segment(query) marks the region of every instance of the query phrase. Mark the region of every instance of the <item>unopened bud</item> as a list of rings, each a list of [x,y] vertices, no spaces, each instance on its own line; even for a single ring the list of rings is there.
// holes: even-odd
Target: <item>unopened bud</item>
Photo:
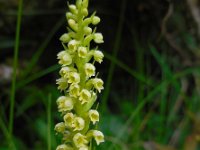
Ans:
[[[103,39],[103,35],[100,33],[95,33],[94,36],[94,41],[97,43],[103,43],[104,42]]]
[[[88,10],[89,9],[85,8],[81,10],[83,11],[82,12],[83,16],[86,16],[84,17],[88,16]]]
[[[71,4],[70,6],[69,4],[69,8],[72,13],[75,14],[77,13],[77,9],[75,5]]]
[[[100,18],[98,16],[94,16],[92,19],[92,23],[93,25],[97,25],[100,21]]]
[[[60,37],[60,42],[61,40],[64,44],[65,43],[69,42],[71,38],[70,38],[69,34],[66,33],[64,34]]]
[[[87,36],[88,35],[92,33],[92,28],[88,27],[84,27],[84,32]]]

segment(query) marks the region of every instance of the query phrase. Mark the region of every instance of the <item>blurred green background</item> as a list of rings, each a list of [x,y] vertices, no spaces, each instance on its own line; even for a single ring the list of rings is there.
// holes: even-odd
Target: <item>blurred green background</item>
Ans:
[[[105,88],[99,97],[101,118],[98,126],[105,134],[106,142],[95,149],[98,150],[194,150],[200,150],[200,38],[200,2],[197,0],[151,0],[90,0],[90,4],[89,9],[91,13],[96,10],[102,21],[98,26],[97,31],[101,32],[104,36],[104,44],[100,45],[100,49],[104,52],[105,56],[104,62],[97,67],[100,77],[102,77],[105,83]],[[23,150],[34,150],[55,149],[60,142],[60,136],[55,134],[54,129],[54,125],[61,120],[61,115],[57,112],[56,99],[60,94],[54,81],[59,77],[58,73],[59,67],[57,64],[56,55],[62,48],[59,38],[66,30],[67,25],[65,15],[67,8],[67,0],[23,0],[0,0],[0,150],[8,150],[12,149]],[[9,137],[10,121],[14,122],[13,131],[13,138]],[[16,58],[14,62],[14,51],[16,52],[19,44],[18,64],[16,68]],[[14,79],[13,70],[13,62],[16,69],[16,84],[13,83]],[[10,114],[10,107],[14,106],[13,117]],[[16,36],[17,31],[21,36]],[[22,12],[18,11],[21,7]],[[16,18],[21,15],[21,22],[20,17]]]

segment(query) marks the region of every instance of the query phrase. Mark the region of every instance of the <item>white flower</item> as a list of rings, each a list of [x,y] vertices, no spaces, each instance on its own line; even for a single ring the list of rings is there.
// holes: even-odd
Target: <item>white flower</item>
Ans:
[[[87,55],[87,48],[86,47],[82,47],[82,46],[78,48],[78,56],[82,58],[85,58]]]
[[[67,86],[68,88],[68,83],[66,79],[64,78],[60,78],[56,80],[56,84],[58,84],[58,89],[62,91],[65,90],[66,90]]]
[[[78,131],[82,130],[85,126],[85,120],[84,122],[83,118],[79,117],[75,117],[73,123],[72,127],[73,127],[75,132],[76,131],[78,130]]]
[[[68,127],[72,127],[73,125],[74,119],[75,117],[73,113],[69,113],[65,114],[63,118],[66,126]]]
[[[81,102],[81,104],[87,103],[91,98],[91,93],[86,89],[82,89],[81,93],[80,91],[79,99]]]
[[[64,144],[60,145],[55,149],[58,150],[73,150],[73,148],[71,146]]]
[[[103,35],[100,33],[95,33],[94,36],[94,41],[97,43],[103,43],[104,42],[103,39]]]
[[[94,60],[100,63],[103,61],[104,54],[100,51],[99,50],[95,50],[93,56],[94,56]]]
[[[57,54],[57,59],[58,57],[59,61],[58,63],[64,66],[69,65],[72,63],[72,58],[70,54],[65,51],[62,51]]]
[[[69,89],[69,95],[76,98],[79,96],[80,88],[81,87],[77,84],[72,84]]]
[[[59,112],[68,111],[72,110],[74,105],[73,100],[68,96],[60,96],[57,100],[58,110]]]
[[[73,84],[81,82],[80,81],[80,75],[76,72],[70,72],[68,78],[68,83],[73,83]]]
[[[80,147],[79,150],[88,150],[90,149],[86,146],[82,147]]]
[[[87,77],[90,77],[95,75],[95,66],[94,65],[90,63],[86,63],[85,66],[85,73]]]
[[[76,147],[78,148],[85,147],[88,142],[86,139],[86,136],[85,136],[80,133],[76,133],[73,138],[73,141]]]
[[[94,84],[95,89],[97,89],[99,93],[100,93],[102,89],[104,89],[103,85],[104,83],[102,82],[104,81],[98,78],[93,78],[95,79],[91,79],[93,86]]]
[[[89,113],[89,117],[90,119],[93,123],[94,124],[99,121],[99,114],[97,110],[90,110]]]
[[[104,136],[102,132],[97,130],[93,130],[92,133],[95,140],[97,144],[98,145],[103,142],[104,142]]]
[[[65,78],[68,78],[70,72],[77,72],[77,70],[75,68],[66,66],[67,67],[62,67],[60,71],[59,72],[60,75]]]
[[[78,46],[78,41],[74,40],[72,40],[68,43],[68,47],[71,52],[75,52],[77,50]]]
[[[54,128],[56,132],[61,133],[63,133],[65,130],[65,126],[64,122],[60,122],[62,123],[58,123],[54,126],[56,127]]]

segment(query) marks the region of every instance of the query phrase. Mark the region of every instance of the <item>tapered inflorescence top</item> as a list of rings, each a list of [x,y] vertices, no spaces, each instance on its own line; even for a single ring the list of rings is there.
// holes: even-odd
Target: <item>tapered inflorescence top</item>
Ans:
[[[103,37],[101,33],[97,33],[95,28],[93,29],[89,26],[95,26],[100,22],[100,18],[93,13],[89,18],[88,16],[88,0],[77,0],[76,5],[68,4],[70,12],[66,12],[66,16],[68,23],[68,28],[67,26],[68,33],[64,33],[60,38],[61,41],[64,48],[57,56],[59,61],[58,62],[61,66],[60,74],[61,78],[57,79],[58,89],[64,94],[57,99],[58,111],[63,115],[63,121],[55,125],[56,132],[63,135],[62,144],[57,147],[57,150],[87,150],[91,149],[91,142],[93,138],[99,146],[100,142],[104,142],[104,136],[102,132],[94,129],[99,120],[99,114],[94,105],[97,98],[97,94],[100,93],[103,88],[103,83],[102,79],[98,78],[96,72],[95,63],[101,63],[104,56],[102,52],[96,48],[91,48],[90,44],[93,40],[94,43],[103,43]]]

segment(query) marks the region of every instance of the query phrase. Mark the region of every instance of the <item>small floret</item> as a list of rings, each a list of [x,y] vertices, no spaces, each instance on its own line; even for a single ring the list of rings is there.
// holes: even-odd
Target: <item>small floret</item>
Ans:
[[[71,128],[73,125],[74,119],[75,117],[73,113],[68,113],[66,114],[65,114],[63,118],[66,126]]]
[[[91,93],[86,89],[82,89],[82,91],[80,93],[79,99],[81,102],[81,104],[87,103],[91,98]]]
[[[68,86],[68,84],[67,79],[60,77],[62,78],[60,78],[56,80],[56,84],[58,84],[58,89],[62,91],[66,90]]]
[[[56,124],[54,130],[55,128],[55,131],[59,133],[63,133],[65,130],[65,126],[64,122],[61,122]]]
[[[74,131],[78,131],[83,130],[83,129],[85,126],[85,120],[84,122],[83,118],[79,117],[75,117],[74,119],[73,126],[72,126],[74,129]]]
[[[80,86],[77,84],[72,84],[69,89],[69,95],[75,98],[77,98],[79,95],[80,90]]]
[[[94,41],[97,43],[103,43],[104,42],[103,39],[103,35],[100,33],[95,33],[94,36]]]
[[[88,142],[86,138],[86,136],[85,136],[80,133],[76,133],[73,138],[73,141],[76,147],[78,148],[85,147]]]
[[[82,46],[78,48],[78,56],[82,58],[85,58],[87,55],[87,48],[86,47],[82,47]]]
[[[99,63],[101,63],[103,60],[104,55],[101,51],[97,50],[95,50],[93,56],[94,56],[94,60],[98,62]]]
[[[68,79],[68,83],[72,83],[75,84],[80,82],[80,75],[76,72],[70,72],[69,75]]]
[[[90,63],[86,63],[85,66],[85,73],[87,77],[90,77],[95,75],[95,66],[94,65]]]
[[[71,55],[64,50],[64,51],[59,52],[57,56],[57,57],[59,60],[59,62],[58,63],[64,66],[70,65],[72,63],[72,59]]]
[[[94,124],[99,121],[99,114],[97,110],[90,110],[89,113],[89,117],[93,124]]]
[[[60,96],[57,100],[58,110],[59,112],[63,112],[72,110],[74,105],[72,98],[71,98],[68,96]]]
[[[103,90],[104,89],[103,84],[104,84],[103,80],[98,78],[93,78],[95,79],[91,79],[93,86],[94,84],[95,90],[96,88],[99,93],[100,93],[102,89]]]
[[[55,149],[58,150],[73,150],[73,148],[71,146],[64,144],[60,145]]]
[[[74,52],[77,50],[78,46],[78,41],[74,40],[71,40],[68,44],[69,51],[73,53]]]
[[[97,130],[93,130],[92,133],[95,140],[97,144],[98,145],[103,142],[104,142],[104,136],[102,132]]]

